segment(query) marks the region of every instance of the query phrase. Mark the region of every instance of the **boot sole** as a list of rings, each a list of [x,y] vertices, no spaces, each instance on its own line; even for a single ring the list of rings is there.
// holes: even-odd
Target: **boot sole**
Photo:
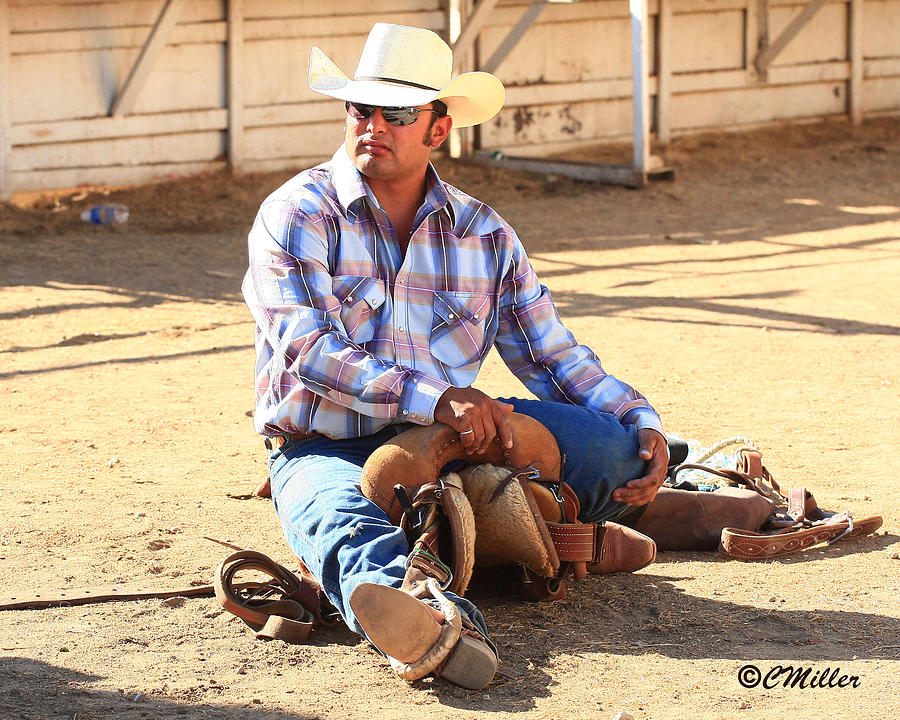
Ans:
[[[442,626],[433,616],[425,604],[397,588],[371,583],[362,583],[354,589],[349,598],[351,608],[370,641],[384,654],[403,663],[416,663],[435,644],[441,634]],[[462,635],[439,671],[439,676],[466,689],[481,689],[491,682],[497,668],[497,658],[485,642],[470,635]]]

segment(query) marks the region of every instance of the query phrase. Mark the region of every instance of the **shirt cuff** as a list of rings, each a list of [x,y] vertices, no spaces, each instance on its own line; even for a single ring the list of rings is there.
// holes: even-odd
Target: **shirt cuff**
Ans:
[[[635,408],[627,412],[622,418],[622,423],[633,425],[638,429],[643,429],[645,428],[655,430],[665,437],[665,433],[660,418],[655,411],[648,407]]]
[[[423,425],[430,425],[434,423],[434,412],[439,399],[448,388],[452,387],[451,384],[429,377],[419,372],[413,371],[412,376],[407,382],[402,394],[398,408],[397,419]]]

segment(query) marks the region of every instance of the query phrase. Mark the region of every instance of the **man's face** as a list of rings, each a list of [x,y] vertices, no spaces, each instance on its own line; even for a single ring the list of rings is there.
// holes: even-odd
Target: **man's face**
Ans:
[[[346,119],[345,145],[349,156],[359,171],[369,179],[384,181],[390,181],[423,175],[430,158],[431,150],[439,146],[446,138],[452,125],[450,116],[437,117],[431,112],[419,112],[414,122],[408,125],[394,125],[387,122],[380,108],[376,108],[369,118],[355,118],[352,107]],[[417,107],[426,111],[432,109],[429,104]]]

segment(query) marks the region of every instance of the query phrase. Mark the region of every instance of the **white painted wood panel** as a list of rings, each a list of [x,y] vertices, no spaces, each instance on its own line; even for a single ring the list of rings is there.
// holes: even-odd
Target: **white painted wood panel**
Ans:
[[[630,37],[630,19],[624,16],[607,20],[543,23],[533,26],[497,69],[496,74],[508,85],[543,83],[588,81],[607,78],[622,78],[631,76]],[[492,53],[512,27],[512,24],[489,27],[482,32],[481,51],[487,57]]]
[[[615,135],[629,134],[632,126],[632,104],[630,98],[610,101],[527,106],[505,109],[481,130],[484,147],[506,150],[520,145],[551,143],[576,139],[588,141]]]
[[[49,4],[41,11],[36,12],[36,3],[22,2],[11,9],[11,26],[14,33],[34,33],[60,30],[71,31],[94,28],[119,28],[133,26],[153,26],[163,4],[163,0],[144,0],[109,2],[93,2],[81,0],[81,2],[68,4]],[[203,23],[225,19],[222,0],[190,0],[181,10],[180,21],[184,23]]]
[[[62,56],[54,54],[12,55],[11,93],[15,99],[12,110],[14,123],[39,122],[107,115],[112,102],[139,52],[135,49],[72,52]],[[224,107],[224,46],[214,45],[167,46],[163,51],[133,109],[136,114]]]
[[[221,167],[227,147],[229,108],[226,87],[227,0],[193,0],[183,3],[178,21],[129,117],[108,118],[111,104],[155,22],[165,0],[7,0],[10,16],[10,152],[6,160],[13,189],[137,181]],[[669,0],[672,33],[667,43],[668,114],[662,114],[672,135],[706,129],[748,127],[777,121],[847,114],[850,81],[849,0],[830,0],[768,68],[768,82],[762,82],[747,68],[755,54],[757,0]],[[307,57],[315,43],[352,75],[368,29],[378,20],[412,24],[447,32],[447,0],[243,0],[241,105],[230,109],[244,127],[240,149],[245,170],[304,167],[329,157],[342,140],[342,105],[307,90]],[[507,104],[498,117],[480,129],[482,147],[535,156],[597,142],[630,139],[632,131],[630,19],[625,0],[582,0],[548,6],[496,71],[508,86]],[[863,0],[861,114],[900,112],[900,0]],[[529,6],[527,0],[499,0],[478,40],[478,57],[488,58]],[[770,37],[774,38],[805,5],[805,0],[770,0]],[[659,67],[654,32],[659,0],[650,0],[650,70]],[[652,73],[647,83],[652,100],[657,91],[657,78]]]
[[[343,131],[341,122],[326,122],[300,125],[292,125],[250,128],[245,131],[245,152],[248,158],[256,160],[272,160],[280,157],[307,156],[326,158],[331,156],[343,141]]]
[[[844,83],[833,83],[751,88],[710,93],[694,93],[674,96],[672,104],[673,124],[682,129],[733,127],[770,122],[779,119],[794,119],[822,117],[843,114],[845,110]]]
[[[882,77],[868,79],[864,81],[863,99],[862,103],[864,112],[891,111],[895,113],[900,105],[900,76],[894,77]]]
[[[671,61],[673,73],[681,73],[743,68],[744,62],[744,12],[737,10],[674,15],[671,43],[672,56]],[[711,42],[711,38],[718,38],[719,42]]]
[[[91,167],[54,170],[32,170],[13,173],[13,185],[22,189],[38,190],[75,187],[85,185],[125,185],[181,178],[222,169],[225,165],[224,161],[196,163],[163,163],[129,166]]]
[[[863,40],[863,55],[867,58],[900,57],[900,2],[896,0],[865,0],[863,7],[863,27],[865,28]]]
[[[328,2],[301,0],[245,0],[245,17],[249,19],[269,18],[358,15],[362,10],[372,16],[395,12],[407,12],[421,10],[441,10],[443,0],[364,0],[335,0]]]
[[[79,168],[121,165],[138,165],[162,163],[212,161],[224,156],[225,148],[224,133],[213,131],[205,132],[142,136],[138,137],[48,144],[18,147],[12,155],[11,167],[13,172],[46,169]]]
[[[129,137],[209,130],[225,130],[228,124],[227,111],[223,109],[154,114],[134,115],[119,118],[107,117],[18,124],[12,128],[11,138],[14,145],[28,145],[74,141]]]
[[[82,29],[73,31],[63,30],[14,34],[13,52],[17,54],[34,53],[60,53],[78,50],[94,50],[112,48],[139,48],[143,46],[153,25],[145,26]],[[226,22],[218,22],[179,24],[172,31],[171,45],[181,45],[195,43],[220,43],[226,41]]]
[[[847,15],[847,5],[843,3],[837,4],[829,3],[819,10],[775,59],[771,66],[848,59],[847,44],[848,30]],[[770,37],[775,38],[806,5],[798,4],[793,6],[772,8],[770,15]]]

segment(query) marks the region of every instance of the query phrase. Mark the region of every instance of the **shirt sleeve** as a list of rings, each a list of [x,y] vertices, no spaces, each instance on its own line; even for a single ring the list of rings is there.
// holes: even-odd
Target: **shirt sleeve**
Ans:
[[[512,261],[502,281],[498,333],[494,344],[510,370],[539,398],[589,407],[613,414],[624,423],[663,432],[661,420],[644,396],[630,386],[605,372],[599,359],[591,349],[577,343],[571,332],[563,325],[548,289],[540,284],[521,244],[513,232],[514,246]]]
[[[284,382],[280,373],[289,373],[291,382],[299,382],[308,390],[363,415],[379,418],[400,418],[423,424],[433,423],[434,409],[441,395],[450,385],[415,370],[387,362],[373,355],[351,340],[341,320],[341,303],[333,293],[333,279],[329,271],[329,243],[335,241],[336,226],[332,217],[314,208],[306,210],[290,201],[269,199],[261,208],[249,234],[249,267],[241,289],[264,341],[271,349],[272,372],[267,373],[272,386]],[[266,389],[276,399],[283,394],[277,386]]]

